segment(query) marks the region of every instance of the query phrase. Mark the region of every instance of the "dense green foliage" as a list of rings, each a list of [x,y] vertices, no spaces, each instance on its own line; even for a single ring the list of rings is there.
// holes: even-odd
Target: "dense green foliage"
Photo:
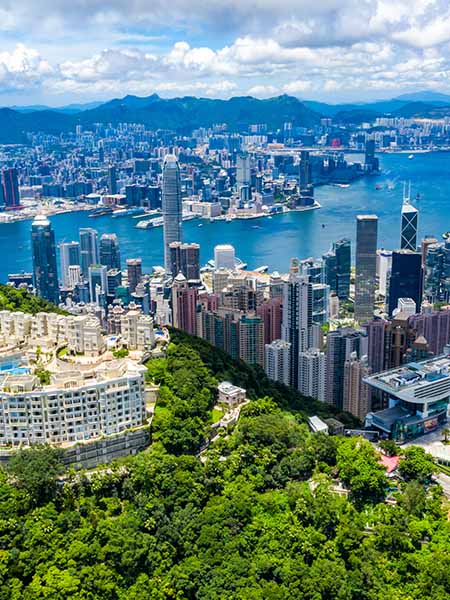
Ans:
[[[16,289],[10,286],[0,284],[0,310],[21,311],[27,313],[35,314],[39,312],[55,312],[59,314],[67,314],[66,312],[60,309],[55,305],[32,294],[23,289]]]
[[[199,341],[176,334],[165,359],[149,361],[149,378],[161,384],[161,409],[154,422],[154,435],[157,439],[147,451],[88,475],[66,474],[64,482],[59,480],[58,454],[46,448],[18,452],[7,471],[0,471],[0,600],[370,600],[444,600],[450,596],[450,526],[439,486],[426,487],[408,471],[411,481],[402,485],[395,506],[384,502],[388,485],[373,447],[363,439],[312,435],[305,426],[302,413],[281,401],[282,389],[273,388],[275,400],[268,398],[256,373],[240,363],[230,365],[220,353],[205,355]],[[234,430],[209,447],[202,462],[193,454],[209,425],[218,377],[245,379],[254,400],[243,408],[240,420]],[[410,452],[404,460],[415,465],[420,480],[428,458]]]
[[[340,420],[346,425],[351,427],[360,425],[358,419],[350,414],[340,412],[336,407],[307,398],[295,389],[270,380],[262,369],[231,358],[226,352],[212,346],[206,341],[200,338],[190,336],[182,331],[171,329],[170,333],[172,341],[178,345],[187,345],[198,353],[206,366],[218,381],[229,381],[247,390],[248,397],[254,399],[269,395],[281,408],[285,408],[295,412],[299,411],[304,415],[317,415],[323,418],[334,417]]]

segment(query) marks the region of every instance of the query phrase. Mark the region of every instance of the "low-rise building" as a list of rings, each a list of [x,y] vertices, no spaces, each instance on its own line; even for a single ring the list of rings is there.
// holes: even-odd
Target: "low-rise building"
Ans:
[[[225,381],[220,383],[218,387],[219,397],[219,402],[227,404],[233,407],[245,401],[246,397],[246,390],[237,386]]]

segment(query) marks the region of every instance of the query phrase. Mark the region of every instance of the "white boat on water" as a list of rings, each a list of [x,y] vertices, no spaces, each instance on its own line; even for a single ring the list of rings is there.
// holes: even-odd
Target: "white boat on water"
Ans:
[[[409,160],[414,159],[414,155],[412,154],[411,153],[408,157]]]

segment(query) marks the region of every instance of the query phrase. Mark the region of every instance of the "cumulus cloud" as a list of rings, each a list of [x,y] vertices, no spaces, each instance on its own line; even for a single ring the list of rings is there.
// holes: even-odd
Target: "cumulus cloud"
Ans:
[[[169,3],[158,0],[109,1],[107,5],[101,0],[20,0],[2,0],[0,11],[0,39],[8,50],[0,53],[0,92],[41,88],[42,94],[104,97],[126,93],[146,94],[156,91],[164,95],[194,94],[226,97],[233,94],[249,93],[261,97],[283,93],[324,98],[353,91],[364,99],[373,91],[417,89],[425,88],[450,90],[450,5],[444,0],[325,0],[311,4],[310,0],[258,0],[257,5],[239,0],[208,0],[173,0]],[[30,32],[27,44],[10,44],[14,37],[22,39],[24,30]]]

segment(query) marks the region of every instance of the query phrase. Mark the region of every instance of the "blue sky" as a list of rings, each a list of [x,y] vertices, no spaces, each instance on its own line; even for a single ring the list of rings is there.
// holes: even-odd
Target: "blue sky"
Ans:
[[[0,0],[0,105],[45,103],[51,105],[107,99],[127,94],[148,95],[155,92],[165,97],[188,95],[219,97],[247,94],[263,97],[286,93],[305,98],[333,102],[393,97],[401,93],[426,89],[450,93],[450,3],[446,0],[321,0],[315,3],[310,0],[230,0],[226,2],[215,0],[108,0]]]

